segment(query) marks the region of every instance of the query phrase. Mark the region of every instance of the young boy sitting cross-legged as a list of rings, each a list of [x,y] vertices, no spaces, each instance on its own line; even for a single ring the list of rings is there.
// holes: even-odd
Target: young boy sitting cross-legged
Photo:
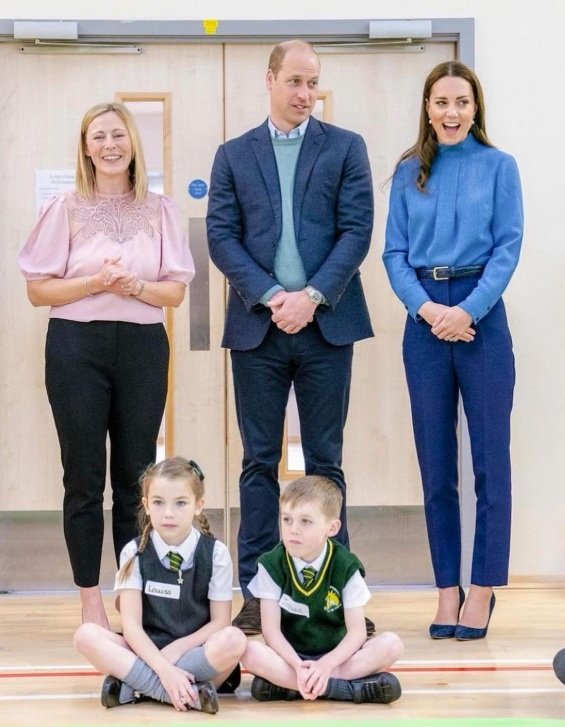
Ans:
[[[399,637],[389,631],[367,640],[363,607],[372,597],[363,579],[364,570],[360,561],[343,546],[331,538],[339,531],[342,496],[336,485],[324,476],[306,476],[289,484],[280,498],[282,543],[258,559],[258,572],[249,587],[254,596],[260,599],[264,643],[250,640],[242,659],[244,665],[254,676],[251,689],[252,696],[259,701],[323,698],[356,702],[391,703],[401,696],[400,683],[394,675],[385,671],[400,657],[403,647]]]

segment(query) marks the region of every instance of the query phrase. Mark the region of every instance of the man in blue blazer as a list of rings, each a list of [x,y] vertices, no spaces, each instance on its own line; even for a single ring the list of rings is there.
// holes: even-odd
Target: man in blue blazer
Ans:
[[[270,95],[270,116],[262,125],[219,147],[212,169],[207,220],[210,257],[230,282],[223,346],[231,350],[237,417],[244,449],[243,470],[240,478],[241,522],[238,537],[239,578],[245,602],[234,623],[249,634],[261,631],[259,605],[246,588],[256,570],[256,558],[279,542],[278,515],[279,484],[278,479],[286,407],[292,383],[296,393],[306,474],[322,474],[337,483],[344,497],[339,540],[348,545],[345,504],[345,479],[341,468],[343,435],[348,406],[354,341],[373,336],[358,269],[369,249],[373,222],[373,196],[370,168],[365,144],[361,136],[317,120],[311,116],[316,104],[320,63],[312,47],[300,40],[278,44],[270,56],[266,82]],[[297,540],[308,537],[297,533]]]

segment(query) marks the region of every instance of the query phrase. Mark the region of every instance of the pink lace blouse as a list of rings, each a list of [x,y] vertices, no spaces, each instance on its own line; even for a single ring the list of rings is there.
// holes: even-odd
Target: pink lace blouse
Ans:
[[[175,203],[168,197],[149,192],[145,202],[136,204],[133,191],[123,195],[97,195],[95,200],[86,200],[73,192],[56,196],[45,204],[18,258],[18,264],[26,280],[37,280],[51,277],[72,278],[94,275],[99,272],[105,258],[121,257],[121,262],[145,281],[177,281],[188,284],[194,275],[194,264]],[[84,322],[99,320],[122,321],[145,324],[163,322],[163,310],[133,297],[125,297],[103,292],[68,304],[51,307],[50,317]]]

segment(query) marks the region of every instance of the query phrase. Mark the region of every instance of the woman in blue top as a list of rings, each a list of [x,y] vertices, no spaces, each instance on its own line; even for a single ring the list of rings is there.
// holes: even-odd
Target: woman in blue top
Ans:
[[[512,342],[501,296],[517,265],[523,233],[523,215],[519,175],[514,158],[492,147],[486,133],[483,93],[477,76],[461,62],[451,61],[434,67],[424,84],[418,140],[401,156],[393,177],[383,259],[392,287],[409,312],[402,347],[410,397],[415,440],[423,485],[428,536],[439,598],[438,609],[430,630],[431,638],[475,639],[485,637],[495,601],[492,587],[507,584],[510,535],[511,493],[510,468],[510,418],[515,377]],[[458,450],[456,432],[459,393],[462,399],[469,427],[477,503],[470,591],[461,614],[465,595],[460,586],[461,536],[458,485]]]

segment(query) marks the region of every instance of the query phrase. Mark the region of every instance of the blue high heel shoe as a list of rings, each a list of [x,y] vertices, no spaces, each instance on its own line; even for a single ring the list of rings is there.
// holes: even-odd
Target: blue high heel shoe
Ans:
[[[455,636],[456,625],[449,625],[432,623],[429,627],[429,634],[432,639],[438,639],[436,640],[452,638]],[[462,587],[459,585],[459,606],[458,617],[465,600],[465,593]]]
[[[496,600],[495,594],[493,593],[490,600],[489,613],[487,624],[484,628],[478,628],[468,627],[458,624],[455,630],[455,637],[457,640],[464,641],[481,639],[486,637],[491,617],[495,606]]]

